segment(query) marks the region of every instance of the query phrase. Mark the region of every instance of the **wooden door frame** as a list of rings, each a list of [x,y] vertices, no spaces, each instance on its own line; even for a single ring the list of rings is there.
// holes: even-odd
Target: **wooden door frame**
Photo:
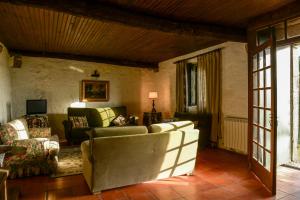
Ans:
[[[273,122],[271,132],[271,148],[271,154],[273,154],[274,159],[271,159],[270,174],[271,172],[272,182],[268,181],[266,185],[272,186],[271,191],[272,196],[276,194],[276,180],[277,144],[277,111],[276,100],[277,96],[276,75],[276,48],[275,31],[271,31],[272,33],[271,40],[257,47],[256,42],[256,30],[248,30],[248,120],[248,157],[249,169],[256,170],[258,177],[262,177],[263,170],[266,170],[260,165],[252,162],[252,156],[253,144],[252,140],[253,136],[253,86],[253,61],[252,56],[256,53],[264,49],[269,46],[271,46],[271,89],[272,93],[271,94],[271,113],[273,113],[271,120]]]

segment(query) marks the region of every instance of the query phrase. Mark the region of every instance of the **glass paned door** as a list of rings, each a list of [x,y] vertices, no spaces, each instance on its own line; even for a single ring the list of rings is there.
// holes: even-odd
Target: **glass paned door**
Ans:
[[[261,180],[272,193],[275,194],[276,182],[276,173],[275,154],[276,150],[275,143],[275,115],[275,90],[276,84],[274,80],[276,75],[275,70],[275,65],[276,59],[273,54],[274,50],[272,35],[270,39],[256,48],[254,52],[250,55],[251,59],[250,66],[250,76],[249,80],[250,90],[250,95],[252,96],[252,100],[250,104],[250,115],[249,126],[251,131],[249,135],[250,165],[252,170]]]

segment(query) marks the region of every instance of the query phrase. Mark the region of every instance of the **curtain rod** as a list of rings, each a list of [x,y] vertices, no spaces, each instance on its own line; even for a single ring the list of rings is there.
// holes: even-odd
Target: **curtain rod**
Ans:
[[[185,60],[189,60],[197,57],[201,55],[204,55],[214,51],[223,49],[225,47],[219,47],[221,48],[214,49],[214,50],[199,54],[195,56],[189,57],[190,58],[183,59],[173,62],[173,64],[177,64],[177,63]]]

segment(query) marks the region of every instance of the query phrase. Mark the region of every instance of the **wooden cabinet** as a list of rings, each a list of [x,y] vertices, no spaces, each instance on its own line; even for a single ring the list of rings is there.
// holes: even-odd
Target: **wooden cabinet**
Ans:
[[[188,120],[192,121],[195,125],[195,129],[199,129],[200,133],[199,132],[198,150],[199,150],[203,149],[210,144],[211,126],[211,115],[209,114],[199,114],[180,112],[175,112],[174,118],[178,121],[179,120]]]
[[[143,124],[146,126],[150,126],[152,124],[157,123],[161,123],[162,121],[162,113],[160,112],[144,112],[143,120]]]

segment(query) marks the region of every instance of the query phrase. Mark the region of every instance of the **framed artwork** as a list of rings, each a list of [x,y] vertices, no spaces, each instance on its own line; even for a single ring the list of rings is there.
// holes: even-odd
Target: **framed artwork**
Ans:
[[[109,81],[105,81],[87,80],[83,80],[82,82],[81,101],[91,102],[95,102],[108,101],[109,99]]]

